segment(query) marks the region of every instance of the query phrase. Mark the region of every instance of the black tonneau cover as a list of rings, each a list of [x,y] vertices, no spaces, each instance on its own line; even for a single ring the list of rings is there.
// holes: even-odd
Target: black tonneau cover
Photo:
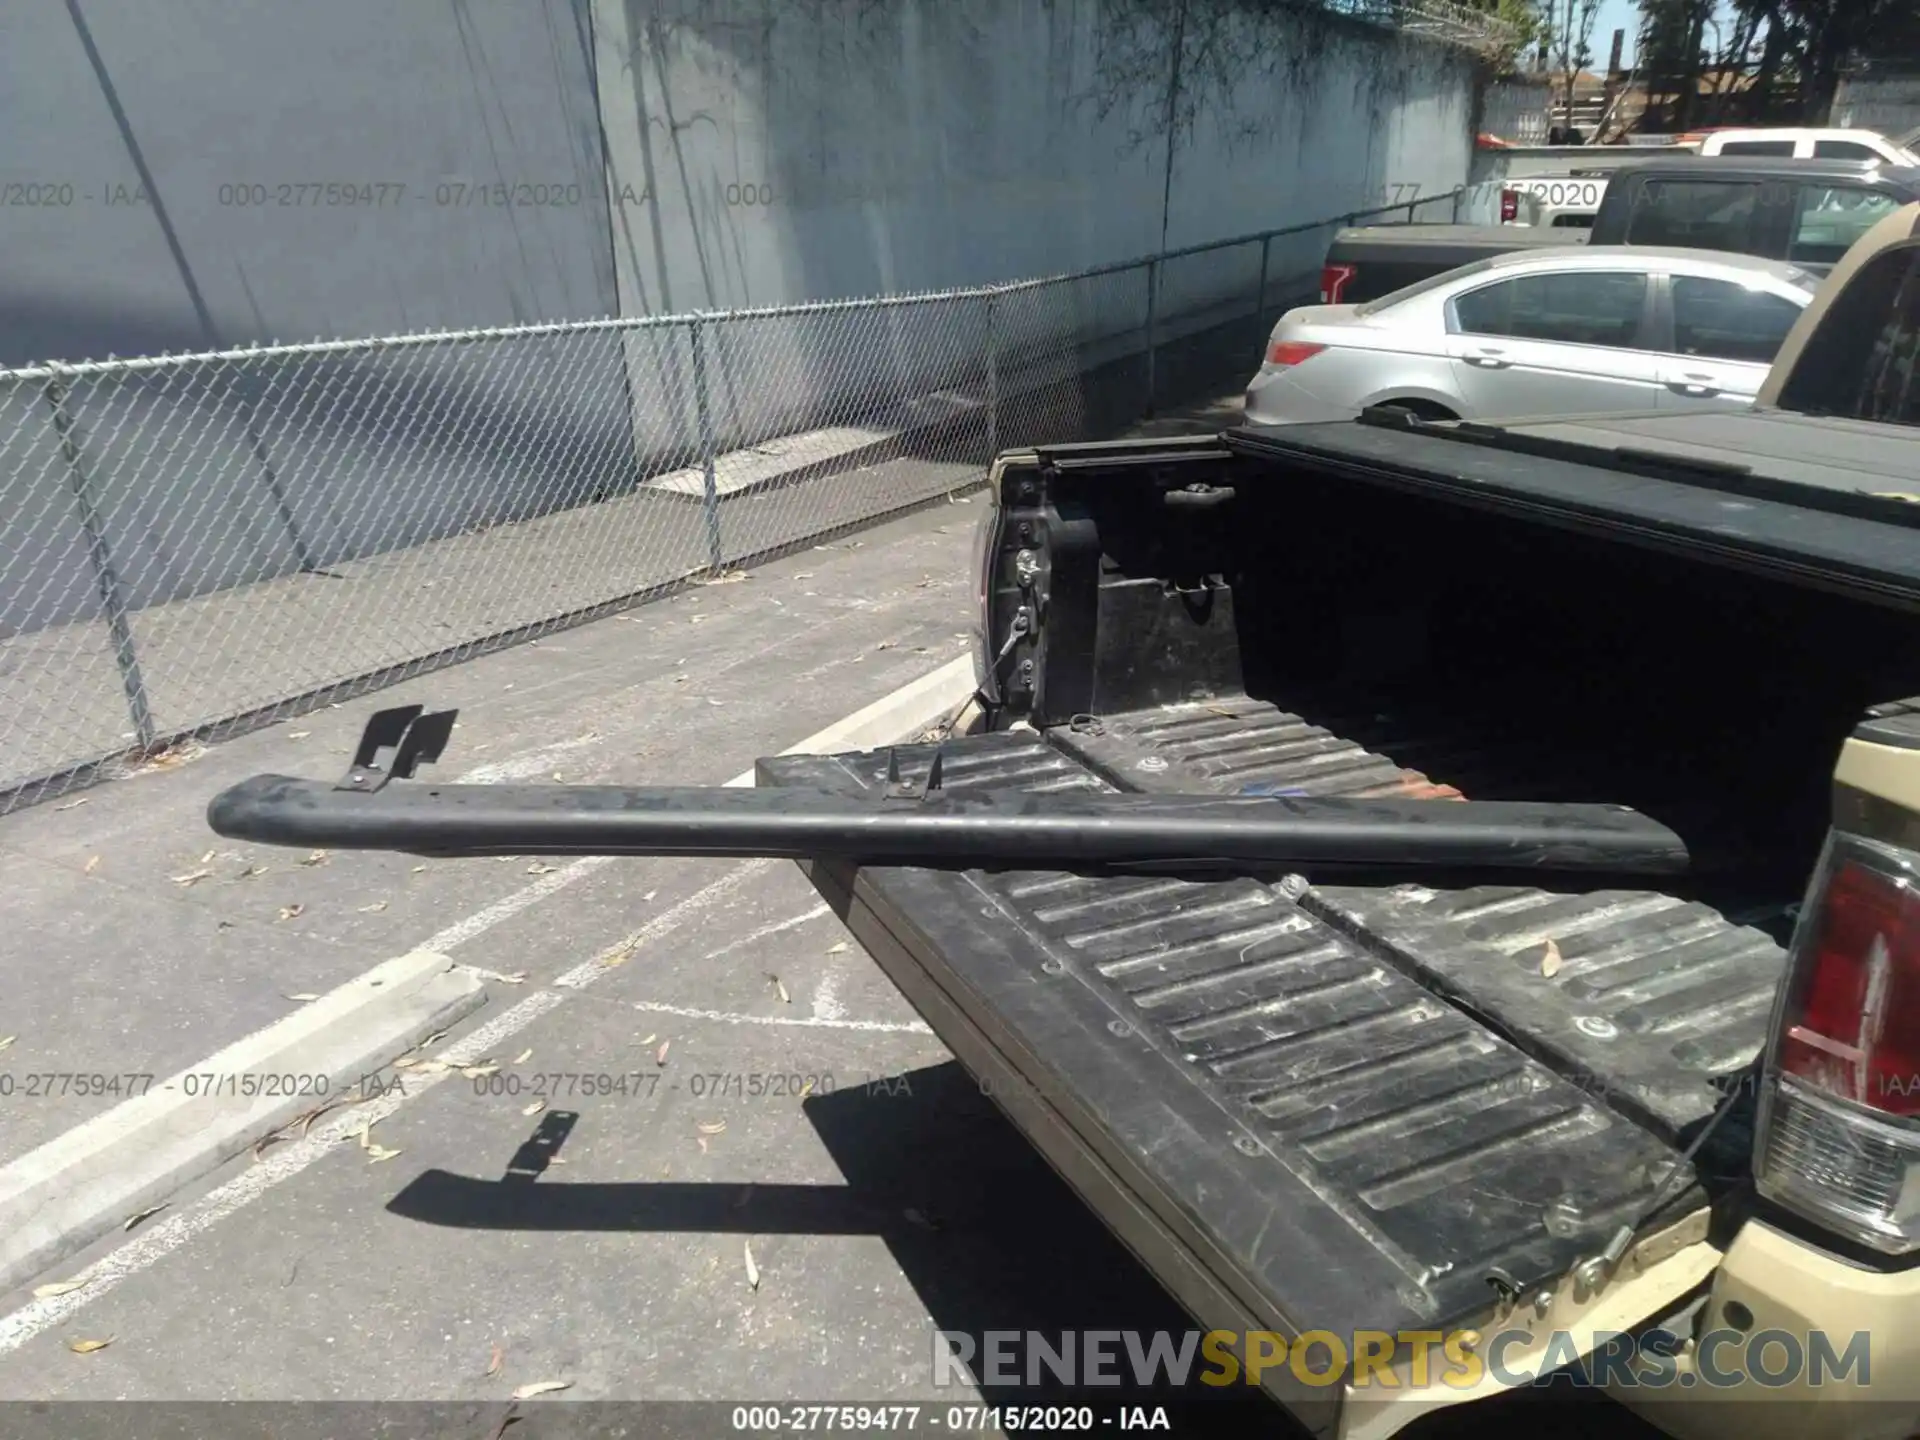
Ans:
[[[1888,437],[1888,427],[1771,412],[1764,422],[1772,432],[1765,443],[1743,448],[1712,442],[1713,430],[1734,417],[1652,415],[1515,422],[1423,422],[1396,414],[1369,412],[1355,421],[1236,428],[1220,437],[1225,448],[1253,460],[1309,462],[1317,473],[1446,497],[1456,502],[1670,550],[1694,559],[1768,573],[1909,610],[1920,608],[1920,505],[1878,491],[1902,491],[1915,482],[1920,438]],[[1889,465],[1887,484],[1864,490],[1854,462],[1842,462],[1855,475],[1816,482],[1809,470],[1822,443],[1839,455],[1896,449],[1905,459],[1895,466],[1883,456],[1869,464]],[[1780,430],[1803,429],[1806,443],[1797,449],[1782,444]]]

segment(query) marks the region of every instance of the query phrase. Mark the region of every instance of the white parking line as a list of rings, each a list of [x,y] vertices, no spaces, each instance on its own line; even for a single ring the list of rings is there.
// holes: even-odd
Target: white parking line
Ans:
[[[831,913],[829,906],[823,902],[795,917],[761,927],[701,957],[702,964],[722,957],[755,942],[798,927],[812,920]]]
[[[608,864],[616,857],[592,856],[571,862],[518,891],[447,927],[414,948],[444,954]]]
[[[813,1017],[759,1016],[694,1008],[655,1002],[637,1002],[633,1008],[645,1012],[719,1023],[785,1027],[843,1029],[869,1032],[933,1034],[924,1022],[889,1022]]]
[[[473,784],[496,784],[538,777],[544,779],[550,775],[557,763],[579,750],[600,743],[603,737],[593,734],[543,747],[518,756],[478,766],[455,778],[454,783]]]
[[[389,1118],[410,1101],[432,1089],[458,1068],[405,1073],[400,1084],[375,1098],[350,1107],[314,1127],[307,1136],[264,1158],[193,1205],[114,1249],[84,1271],[88,1281],[82,1290],[35,1300],[0,1319],[0,1354],[12,1351],[77,1313],[80,1309],[306,1168],[337,1146],[354,1139],[368,1126]],[[503,1042],[566,1001],[565,992],[557,989],[537,991],[433,1057],[451,1068],[470,1065],[490,1056]],[[769,862],[748,862],[665,911],[629,939],[657,939],[699,913]],[[558,982],[577,992],[608,972],[603,953],[567,972]]]

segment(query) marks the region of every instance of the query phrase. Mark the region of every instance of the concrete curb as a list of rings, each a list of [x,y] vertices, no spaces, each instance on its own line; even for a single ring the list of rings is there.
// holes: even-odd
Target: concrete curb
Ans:
[[[815,755],[861,751],[889,744],[909,742],[921,732],[941,722],[967,703],[976,690],[972,656],[963,656],[911,682],[780,753],[784,755]],[[727,787],[754,787],[757,766],[726,782]]]
[[[487,998],[483,983],[445,956],[419,950],[389,960],[274,1023],[0,1168],[0,1290],[11,1289],[57,1263],[305,1113],[347,1094],[356,1082],[477,1008]]]

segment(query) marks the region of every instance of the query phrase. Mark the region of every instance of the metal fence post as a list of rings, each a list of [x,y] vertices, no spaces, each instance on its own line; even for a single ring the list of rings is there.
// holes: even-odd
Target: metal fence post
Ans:
[[[715,465],[715,441],[702,340],[702,318],[695,317],[688,322],[694,381],[699,440],[703,471],[703,502],[711,567],[720,568],[723,553],[719,519],[719,506]]]
[[[1146,366],[1146,394],[1145,417],[1151,419],[1154,415],[1157,396],[1156,369],[1158,291],[1160,257],[1154,257],[1147,262]]]
[[[144,750],[153,747],[157,733],[138,658],[124,594],[112,560],[109,542],[91,491],[72,420],[66,405],[67,386],[57,377],[47,380],[43,393],[53,416],[79,518],[85,534],[96,584],[114,646],[117,665],[138,742]]]
[[[1260,266],[1255,315],[1256,322],[1264,321],[1266,291],[1269,272],[1270,252],[1272,235],[1268,234],[1262,237]]]
[[[999,376],[996,313],[997,293],[990,291],[986,297],[986,319],[987,393],[986,406],[987,460],[990,466],[998,454],[998,426]]]

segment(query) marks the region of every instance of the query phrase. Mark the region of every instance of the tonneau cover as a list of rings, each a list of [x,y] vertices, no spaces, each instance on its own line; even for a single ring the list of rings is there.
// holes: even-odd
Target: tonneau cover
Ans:
[[[1279,464],[1271,479],[1282,484],[1289,460],[1307,463],[1318,474],[1381,485],[1673,551],[1696,561],[1729,565],[1908,610],[1920,608],[1920,507],[1894,493],[1908,489],[1920,443],[1886,427],[1771,413],[1743,432],[1738,417],[1640,415],[1514,423],[1428,422],[1369,411],[1358,420],[1282,426],[1245,426],[1224,433],[1222,443],[1241,456]],[[1878,465],[1890,479],[1865,490],[1856,467]],[[1816,478],[1813,458],[1823,447],[1840,477]]]

